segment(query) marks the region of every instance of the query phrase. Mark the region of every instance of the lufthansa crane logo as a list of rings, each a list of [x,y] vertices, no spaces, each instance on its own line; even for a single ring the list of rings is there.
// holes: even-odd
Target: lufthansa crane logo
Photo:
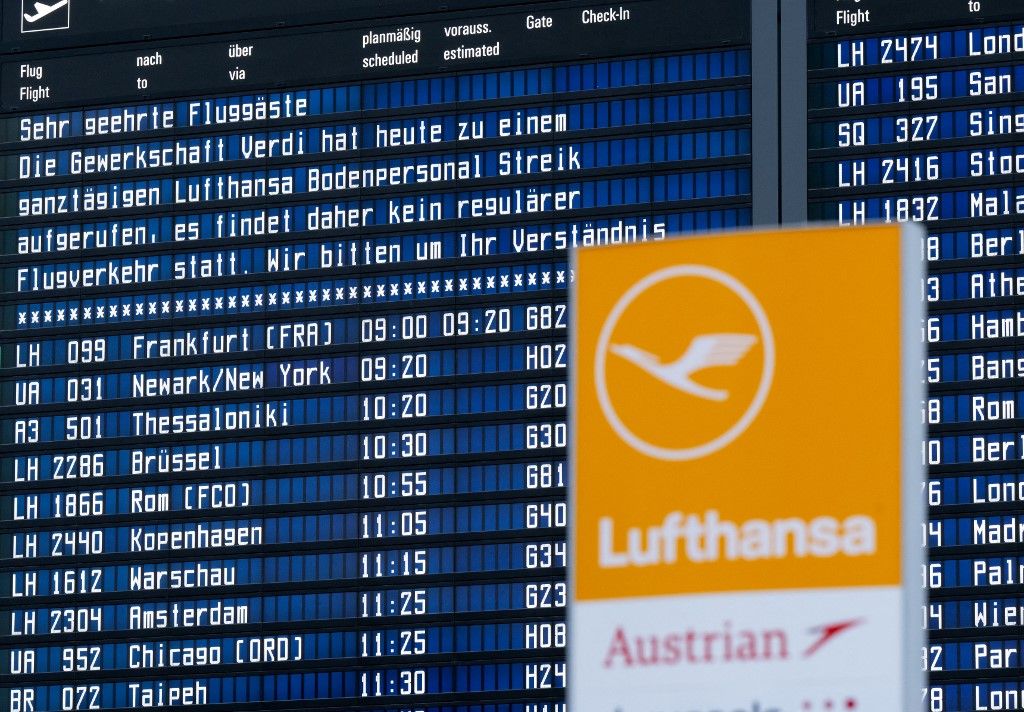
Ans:
[[[758,415],[770,390],[775,362],[774,338],[767,316],[753,293],[734,277],[718,269],[703,265],[678,265],[659,270],[641,279],[622,295],[611,310],[600,333],[595,358],[595,385],[604,415],[619,437],[634,449],[652,458],[673,461],[697,459],[718,451],[740,436]]]

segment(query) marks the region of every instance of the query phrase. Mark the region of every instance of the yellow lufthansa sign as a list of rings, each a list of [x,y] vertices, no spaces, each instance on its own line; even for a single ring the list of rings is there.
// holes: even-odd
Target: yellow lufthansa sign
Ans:
[[[805,230],[742,234],[582,251],[577,254],[575,436],[574,599],[586,600],[675,593],[898,584],[901,576],[900,269],[899,227]]]
[[[921,374],[920,229],[903,226],[754,232],[580,250],[575,253],[573,404],[568,673],[568,705],[591,712],[663,712],[667,710],[744,710],[799,712],[913,709],[919,703],[921,631]]]

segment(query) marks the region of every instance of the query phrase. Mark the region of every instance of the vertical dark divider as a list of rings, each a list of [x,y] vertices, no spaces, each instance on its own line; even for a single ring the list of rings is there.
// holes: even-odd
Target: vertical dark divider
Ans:
[[[779,44],[780,168],[780,217],[782,223],[801,223],[807,221],[807,112],[807,13],[806,0],[780,0]]]
[[[751,0],[752,139],[752,176],[753,224],[770,226],[780,222],[781,189],[780,166],[779,19],[780,15],[779,0]]]

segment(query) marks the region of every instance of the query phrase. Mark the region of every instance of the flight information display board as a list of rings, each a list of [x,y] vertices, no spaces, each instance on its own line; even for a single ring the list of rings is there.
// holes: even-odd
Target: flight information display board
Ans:
[[[603,5],[573,1],[522,3],[454,2],[428,15],[405,14],[426,4],[352,2],[350,22],[329,2],[296,9],[308,26],[274,29],[281,2],[200,3],[174,12],[154,1],[154,22],[181,22],[187,33],[146,26],[147,2],[120,3],[79,0],[34,3],[4,2],[0,110],[0,709],[15,712],[191,707],[239,710],[306,709],[555,712],[564,708],[566,303],[568,247],[659,240],[673,233],[748,225],[751,220],[751,61],[749,0],[641,0]]]
[[[930,231],[922,251],[930,269],[921,290],[929,312],[921,331],[930,351],[923,370],[930,392],[921,414],[930,431],[921,453],[930,473],[926,493],[931,515],[922,536],[931,553],[921,581],[931,596],[922,619],[931,636],[921,660],[932,680],[922,699],[930,711],[1024,710],[1024,665],[1020,656],[1024,618],[1024,514],[1024,426],[1024,159],[1024,13],[1014,0],[862,0],[814,0],[809,6],[808,164],[809,218],[852,224],[873,221],[924,221]]]

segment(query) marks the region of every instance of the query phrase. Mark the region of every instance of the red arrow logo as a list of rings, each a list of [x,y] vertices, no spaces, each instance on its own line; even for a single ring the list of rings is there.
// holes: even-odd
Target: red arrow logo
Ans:
[[[810,629],[810,633],[820,635],[804,653],[804,657],[810,657],[836,635],[864,622],[863,619],[854,619],[845,621],[828,624],[824,624]]]

